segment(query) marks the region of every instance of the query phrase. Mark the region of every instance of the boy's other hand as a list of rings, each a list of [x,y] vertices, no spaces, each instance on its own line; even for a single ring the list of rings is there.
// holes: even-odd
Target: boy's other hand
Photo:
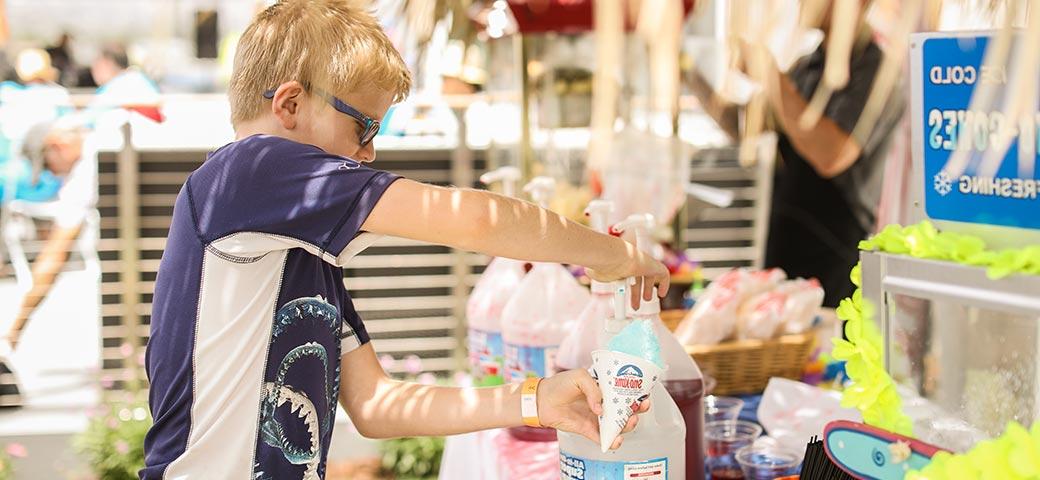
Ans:
[[[650,301],[653,297],[653,287],[657,287],[658,296],[663,298],[667,294],[670,284],[670,275],[666,266],[647,254],[637,249],[631,244],[626,242],[626,255],[621,257],[612,265],[595,269],[588,269],[587,273],[591,279],[603,282],[610,282],[631,277],[635,280],[630,286],[632,308],[638,309],[641,301]]]
[[[544,426],[582,435],[599,445],[599,422],[598,417],[602,412],[602,395],[597,382],[587,371],[578,369],[562,372],[541,381],[539,385],[537,395],[539,418]],[[621,434],[629,432],[637,425],[639,415],[648,411],[651,405],[648,398],[642,402],[638,411],[630,417]],[[620,434],[613,442],[611,449],[616,449],[621,446],[623,438]]]

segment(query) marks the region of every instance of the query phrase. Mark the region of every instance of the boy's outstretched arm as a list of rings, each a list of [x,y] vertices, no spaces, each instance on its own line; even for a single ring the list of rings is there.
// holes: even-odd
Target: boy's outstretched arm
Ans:
[[[443,436],[495,428],[522,426],[519,384],[480,388],[461,388],[423,385],[392,380],[383,372],[370,343],[342,356],[340,400],[359,432],[367,438],[381,438],[411,436]],[[602,397],[596,381],[584,370],[572,370],[541,380],[537,394],[539,419],[543,425],[582,435],[599,443],[598,415],[602,410]],[[633,415],[623,432],[631,431],[637,423],[638,415]],[[639,413],[647,411],[650,402],[644,401]],[[620,447],[622,439],[619,435],[611,448]]]
[[[635,291],[643,290],[642,299],[651,299],[652,286],[659,285],[659,295],[664,296],[669,286],[668,272],[664,266],[626,241],[597,232],[530,203],[485,191],[440,187],[402,179],[389,186],[361,228],[365,231],[424,241],[492,255],[530,261],[576,264],[591,269],[590,276],[601,281],[611,281],[634,276],[637,282]],[[637,303],[640,295],[633,295],[633,302]]]

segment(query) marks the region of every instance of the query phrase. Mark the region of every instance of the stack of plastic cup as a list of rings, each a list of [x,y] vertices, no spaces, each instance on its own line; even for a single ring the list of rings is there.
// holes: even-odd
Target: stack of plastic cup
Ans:
[[[775,445],[759,443],[744,447],[736,453],[736,458],[742,470],[746,480],[772,480],[782,477],[799,474],[801,459],[799,453],[791,451]]]
[[[704,398],[704,407],[705,423],[727,420],[738,420],[740,414],[744,405],[744,401],[739,398],[709,395]]]
[[[736,420],[722,420],[705,424],[704,433],[705,443],[707,454],[705,463],[711,480],[736,479],[744,479],[744,473],[736,459],[737,450],[753,444],[762,432],[762,428],[758,425],[751,422]]]

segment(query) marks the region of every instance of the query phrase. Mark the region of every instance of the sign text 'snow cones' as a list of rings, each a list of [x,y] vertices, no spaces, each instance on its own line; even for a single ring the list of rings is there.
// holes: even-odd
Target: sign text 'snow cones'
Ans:
[[[620,433],[635,410],[637,410],[641,401],[649,396],[652,389],[662,377],[663,368],[645,359],[621,352],[605,350],[592,351],[593,362],[591,373],[597,380],[603,395],[603,414],[599,418],[601,452],[606,452]]]

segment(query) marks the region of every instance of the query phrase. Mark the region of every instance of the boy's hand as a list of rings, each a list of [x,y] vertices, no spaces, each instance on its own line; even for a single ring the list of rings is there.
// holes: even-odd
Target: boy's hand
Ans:
[[[615,264],[595,269],[588,269],[587,273],[591,279],[603,282],[609,282],[632,277],[636,281],[630,286],[632,307],[638,309],[640,302],[653,300],[653,286],[658,288],[658,296],[663,298],[667,294],[670,284],[670,276],[666,267],[660,262],[626,242],[627,254],[619,258]]]
[[[602,413],[602,395],[596,380],[591,377],[587,371],[578,369],[562,372],[541,381],[538,388],[537,396],[539,419],[544,426],[582,435],[599,445],[599,424],[598,415]],[[651,406],[648,398],[641,403],[639,410],[630,417],[622,433],[626,433],[634,429],[638,421],[638,415],[647,412]],[[623,439],[620,434],[610,448],[615,450],[621,446]]]

